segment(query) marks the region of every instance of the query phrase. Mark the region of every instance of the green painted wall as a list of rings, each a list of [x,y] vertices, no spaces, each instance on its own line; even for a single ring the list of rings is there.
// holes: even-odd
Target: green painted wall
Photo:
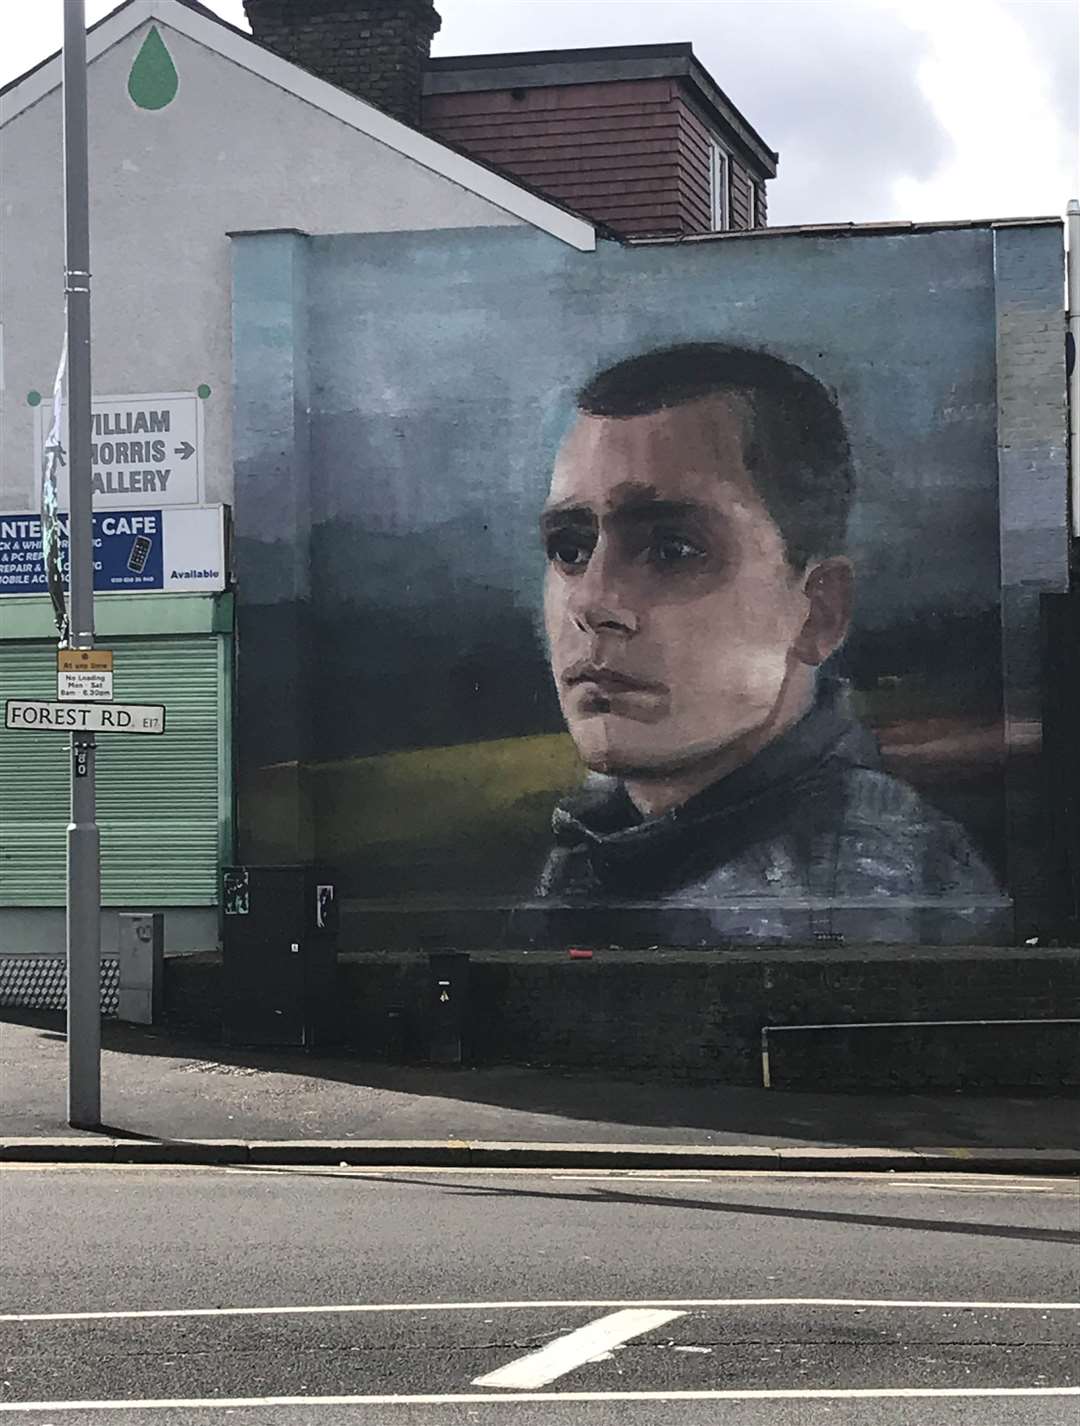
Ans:
[[[233,594],[218,595],[115,594],[98,596],[95,600],[96,635],[99,642],[119,636],[210,633],[231,633],[233,625]],[[47,640],[56,636],[48,597],[16,596],[0,598],[0,646],[7,640]]]

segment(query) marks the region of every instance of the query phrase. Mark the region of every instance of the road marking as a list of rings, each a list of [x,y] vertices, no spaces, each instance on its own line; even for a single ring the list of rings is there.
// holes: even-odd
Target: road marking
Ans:
[[[433,1394],[247,1397],[243,1398],[135,1399],[0,1403],[0,1413],[141,1410],[227,1410],[274,1407],[448,1405],[520,1402],[692,1401],[728,1401],[946,1399],[1062,1398],[1080,1395],[1079,1387],[844,1388],[736,1390],[532,1392],[517,1394]]]
[[[106,1174],[151,1175],[232,1175],[276,1177],[303,1176],[388,1179],[407,1185],[412,1178],[433,1179],[522,1177],[550,1179],[555,1177],[550,1168],[538,1167],[370,1165],[311,1165],[95,1163],[29,1161],[0,1163],[0,1174],[34,1173],[99,1175]],[[722,1169],[668,1170],[673,1181],[692,1175],[710,1182],[735,1182],[744,1184],[752,1180],[783,1187],[858,1182],[886,1190],[905,1185],[932,1191],[948,1182],[961,1181],[988,1194],[996,1192],[999,1184],[1040,1183],[1045,1190],[1075,1196],[1080,1186],[1080,1176],[1073,1174],[1033,1177],[983,1172],[950,1171],[946,1180],[939,1171],[903,1174],[846,1170],[797,1170],[769,1169]],[[597,1180],[624,1180],[640,1175],[657,1177],[655,1170],[594,1170]]]
[[[515,1300],[502,1301],[264,1306],[14,1313],[0,1314],[0,1323],[188,1318],[234,1316],[364,1314],[467,1311],[656,1308],[683,1310],[704,1309],[796,1307],[927,1310],[1032,1311],[1080,1311],[1079,1302],[989,1301],[967,1301],[908,1299],[759,1298],[705,1299]]]
[[[527,1391],[537,1389],[589,1362],[596,1360],[619,1345],[656,1329],[687,1314],[681,1311],[637,1308],[621,1310],[600,1318],[553,1341],[541,1349],[518,1359],[473,1381],[471,1385]]]
[[[965,1176],[961,1182],[920,1182],[909,1179],[883,1180],[878,1173],[875,1188],[921,1192],[953,1192],[985,1196],[991,1194],[1063,1194],[1070,1191],[1069,1185],[1058,1180],[1008,1181],[987,1177]],[[552,1182],[604,1183],[631,1183],[704,1184],[718,1183],[721,1177],[730,1177],[734,1175],[688,1170],[673,1170],[661,1173],[633,1170],[581,1173],[557,1173],[549,1175]],[[1075,1182],[1071,1186],[1071,1196],[1075,1196],[1077,1188]],[[867,1179],[868,1175],[852,1176]]]
[[[922,1189],[939,1192],[996,1193],[1037,1193],[1058,1192],[1075,1197],[1080,1186],[1075,1179],[1026,1179],[1004,1178],[988,1175],[985,1180],[973,1175],[958,1175],[954,1178],[936,1180],[922,1184],[910,1178],[889,1180],[883,1185],[895,1189],[913,1190]]]
[[[681,1171],[662,1174],[650,1174],[633,1171],[626,1171],[622,1173],[588,1174],[558,1174],[550,1176],[554,1182],[609,1182],[614,1181],[679,1183],[709,1183],[714,1181],[711,1176],[687,1171]]]

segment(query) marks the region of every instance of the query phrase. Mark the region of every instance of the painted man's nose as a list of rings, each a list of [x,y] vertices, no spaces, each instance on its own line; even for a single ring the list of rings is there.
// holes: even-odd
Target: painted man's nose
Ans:
[[[587,633],[611,632],[625,634],[635,633],[640,622],[630,602],[623,594],[618,580],[612,579],[600,560],[595,555],[588,568],[575,583],[571,597],[570,614],[578,628]]]
[[[636,616],[627,609],[618,607],[612,604],[592,603],[572,612],[574,621],[581,630],[588,633],[613,632],[628,634],[636,631],[638,624]]]

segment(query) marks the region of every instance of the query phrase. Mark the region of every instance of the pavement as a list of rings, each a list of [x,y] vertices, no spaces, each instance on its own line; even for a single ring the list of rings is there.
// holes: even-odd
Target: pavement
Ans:
[[[183,1040],[154,1029],[103,1022],[101,1128],[79,1133],[66,1124],[67,1063],[63,1016],[55,1012],[0,1011],[0,1161],[283,1163],[467,1167],[727,1168],[1080,1174],[1080,1116],[1077,1098],[822,1094],[523,1066],[472,1068],[370,1064],[351,1058],[318,1058],[291,1051],[249,1052]]]

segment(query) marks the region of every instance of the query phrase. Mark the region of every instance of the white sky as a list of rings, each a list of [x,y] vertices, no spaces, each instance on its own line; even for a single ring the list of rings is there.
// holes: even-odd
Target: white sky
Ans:
[[[965,218],[1063,213],[1068,198],[1080,194],[1080,0],[436,0],[444,23],[433,50],[438,55],[689,40],[702,63],[781,158],[780,175],[770,186],[769,217],[772,223]],[[0,85],[60,47],[62,0],[0,0]],[[203,0],[224,18],[246,29],[241,0]],[[88,23],[115,7],[109,0],[86,0]]]

